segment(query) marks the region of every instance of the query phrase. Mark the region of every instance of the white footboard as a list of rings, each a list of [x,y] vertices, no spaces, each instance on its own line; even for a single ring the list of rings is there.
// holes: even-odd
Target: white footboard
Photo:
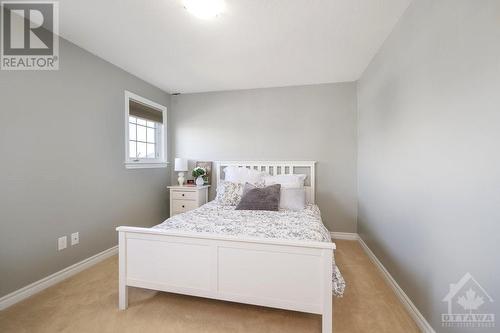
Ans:
[[[127,286],[137,287],[230,301],[319,314],[323,317],[323,332],[332,332],[332,260],[335,243],[250,239],[244,239],[221,236],[186,234],[147,228],[119,227],[119,309],[126,309],[128,304],[127,293]]]

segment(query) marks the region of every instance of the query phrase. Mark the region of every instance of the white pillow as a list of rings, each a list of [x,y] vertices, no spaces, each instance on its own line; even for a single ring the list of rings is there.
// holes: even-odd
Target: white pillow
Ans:
[[[225,176],[224,180],[226,181],[244,184],[249,183],[254,185],[263,184],[266,173],[256,170],[247,168],[245,167],[229,166],[223,169]]]
[[[304,182],[307,176],[304,174],[282,174],[284,175],[265,176],[264,179],[265,186],[276,184],[281,184],[281,188],[304,188]]]
[[[280,197],[280,204],[279,202],[280,209],[295,210],[301,210],[305,208],[306,204],[306,194],[304,188],[281,188]]]

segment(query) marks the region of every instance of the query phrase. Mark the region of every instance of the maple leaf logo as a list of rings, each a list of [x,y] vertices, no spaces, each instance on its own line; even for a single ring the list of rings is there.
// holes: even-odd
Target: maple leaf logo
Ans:
[[[476,292],[470,288],[466,293],[465,296],[460,296],[457,301],[457,303],[463,307],[466,311],[468,310],[470,314],[473,310],[477,310],[484,302],[483,297],[481,296],[476,295]]]

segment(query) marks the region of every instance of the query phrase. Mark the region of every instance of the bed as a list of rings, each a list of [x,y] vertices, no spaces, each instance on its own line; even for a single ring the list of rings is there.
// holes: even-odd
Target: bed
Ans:
[[[234,161],[216,162],[216,186],[223,178],[223,169],[228,166],[240,166],[263,171],[272,175],[307,172],[306,196],[308,205],[303,211],[235,211],[233,207],[225,207],[211,202],[195,210],[177,215],[152,228],[118,227],[119,239],[119,308],[123,310],[128,306],[128,287],[137,287],[297,311],[322,315],[322,332],[332,332],[332,294],[341,295],[344,287],[343,280],[334,262],[333,253],[335,246],[321,220],[319,210],[315,203],[315,162],[268,161],[264,162]]]

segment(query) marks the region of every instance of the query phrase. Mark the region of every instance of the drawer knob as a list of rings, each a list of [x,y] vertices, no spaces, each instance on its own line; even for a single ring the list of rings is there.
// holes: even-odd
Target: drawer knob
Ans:
[[[185,208],[184,204],[183,206],[182,204],[182,208]]]
[[[184,192],[182,195],[183,196],[185,196]]]

